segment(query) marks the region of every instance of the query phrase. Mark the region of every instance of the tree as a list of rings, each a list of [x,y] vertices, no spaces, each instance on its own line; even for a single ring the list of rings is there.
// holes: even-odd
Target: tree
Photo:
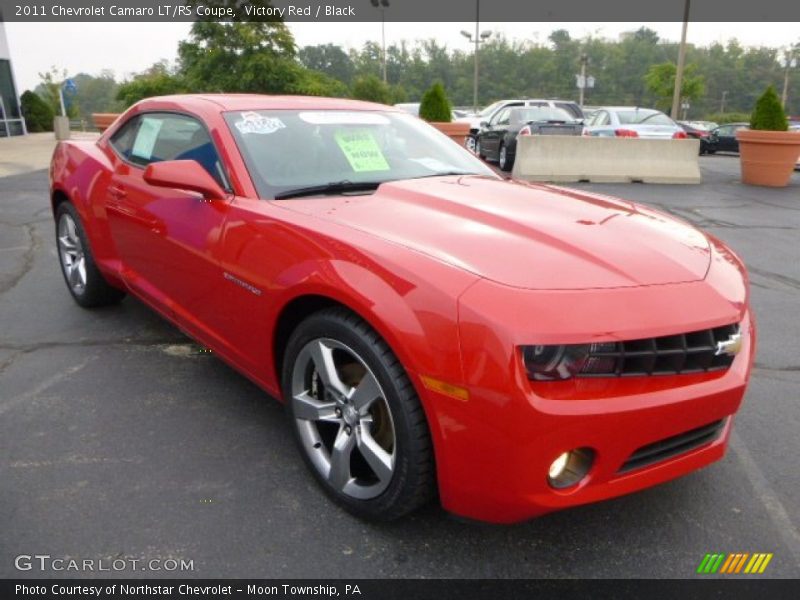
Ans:
[[[452,108],[445,91],[444,87],[441,82],[436,82],[424,95],[420,106],[419,117],[429,122],[451,122],[452,118]]]
[[[192,25],[190,39],[179,44],[179,54],[180,72],[189,90],[197,92],[228,92],[275,93],[298,92],[302,87],[302,66],[295,61],[295,44],[292,35],[283,22],[197,22]]]
[[[647,89],[657,97],[656,104],[657,108],[666,109],[671,105],[677,70],[675,63],[666,62],[651,66],[644,78]],[[690,64],[685,67],[681,92],[681,99],[696,100],[704,94],[705,89],[704,78],[698,75],[694,75],[697,69],[696,64]]]
[[[385,104],[390,104],[392,100],[391,94],[388,87],[381,79],[374,75],[367,75],[357,78],[353,86],[352,93],[353,97],[357,99]]]
[[[779,131],[788,131],[788,120],[786,116],[781,102],[773,86],[771,84],[759,98],[756,104],[750,119],[750,128],[754,130]]]
[[[35,90],[50,106],[56,115],[61,115],[61,108],[60,91],[64,82],[68,77],[66,69],[59,70],[56,66],[52,66],[49,71],[38,74],[41,80],[40,84]],[[68,107],[65,105],[67,116],[74,118],[78,116],[77,109],[74,105]]]
[[[300,49],[297,55],[300,63],[310,70],[318,71],[347,84],[351,83],[353,79],[355,68],[350,57],[341,47],[331,43],[322,45],[306,46]]]
[[[26,127],[28,132],[37,132],[52,131],[54,118],[55,114],[51,106],[37,94],[29,90],[22,94],[20,100],[22,113],[25,120]]]
[[[119,86],[116,97],[126,108],[143,98],[187,92],[188,88],[184,79],[178,72],[165,61],[159,61],[145,71],[136,75]]]

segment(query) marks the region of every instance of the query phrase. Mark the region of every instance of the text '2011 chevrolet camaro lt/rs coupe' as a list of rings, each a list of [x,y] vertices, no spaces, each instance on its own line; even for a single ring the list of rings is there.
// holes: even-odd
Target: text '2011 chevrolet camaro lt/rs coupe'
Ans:
[[[511,522],[636,491],[696,470],[722,457],[749,378],[756,341],[746,271],[740,259],[719,240],[665,214],[640,205],[587,192],[503,180],[470,153],[417,118],[381,105],[334,99],[237,95],[155,97],[132,106],[95,142],[61,142],[51,164],[51,194],[60,263],[68,289],[79,305],[92,308],[134,295],[285,403],[300,452],[324,491],[360,517],[392,520],[437,496],[448,511],[491,522]]]

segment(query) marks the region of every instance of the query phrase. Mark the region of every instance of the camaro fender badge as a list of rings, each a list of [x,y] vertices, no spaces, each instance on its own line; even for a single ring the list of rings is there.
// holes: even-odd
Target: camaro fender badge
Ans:
[[[727,340],[717,342],[715,354],[717,356],[725,355],[734,356],[740,352],[743,343],[742,336],[740,332],[732,333]]]
[[[227,280],[232,282],[258,296],[262,295],[262,291],[254,286],[238,278],[227,272],[223,272],[223,277]]]

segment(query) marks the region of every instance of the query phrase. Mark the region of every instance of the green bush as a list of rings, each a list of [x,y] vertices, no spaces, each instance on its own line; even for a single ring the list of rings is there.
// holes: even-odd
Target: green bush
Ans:
[[[783,106],[774,88],[770,85],[757,101],[755,108],[750,118],[750,128],[754,130],[777,131],[788,131],[788,120],[785,114]]]
[[[28,132],[44,132],[53,130],[54,112],[51,106],[37,94],[29,90],[22,94],[20,100],[22,113],[25,120],[26,126]]]
[[[357,99],[385,104],[390,104],[392,99],[389,87],[380,79],[373,75],[368,75],[357,78],[353,85],[352,92],[353,98]]]
[[[452,118],[452,107],[442,84],[438,81],[424,94],[420,105],[419,116],[426,121],[431,122],[451,122]]]
[[[723,113],[715,113],[705,116],[703,119],[714,122],[720,125],[729,123],[740,122],[750,122],[750,116],[748,113],[734,112],[727,112]]]

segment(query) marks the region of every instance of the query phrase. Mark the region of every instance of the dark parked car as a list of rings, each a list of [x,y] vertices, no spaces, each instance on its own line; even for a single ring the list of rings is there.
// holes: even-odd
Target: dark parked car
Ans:
[[[719,126],[711,131],[709,136],[707,153],[712,154],[719,151],[739,153],[739,144],[736,138],[736,133],[739,129],[750,128],[748,123],[741,122],[739,123],[731,123]]]
[[[684,130],[689,138],[700,140],[700,145],[699,152],[701,155],[709,152],[710,145],[709,142],[711,135],[711,130],[717,127],[716,123],[711,127],[705,127],[704,124],[709,122],[685,121],[678,121],[678,123]]]
[[[508,107],[495,114],[489,122],[483,122],[476,142],[476,152],[480,157],[489,160],[497,160],[502,171],[510,171],[514,164],[518,135],[581,135],[583,128],[582,122],[564,109],[546,106],[540,107],[531,107],[522,108]]]

